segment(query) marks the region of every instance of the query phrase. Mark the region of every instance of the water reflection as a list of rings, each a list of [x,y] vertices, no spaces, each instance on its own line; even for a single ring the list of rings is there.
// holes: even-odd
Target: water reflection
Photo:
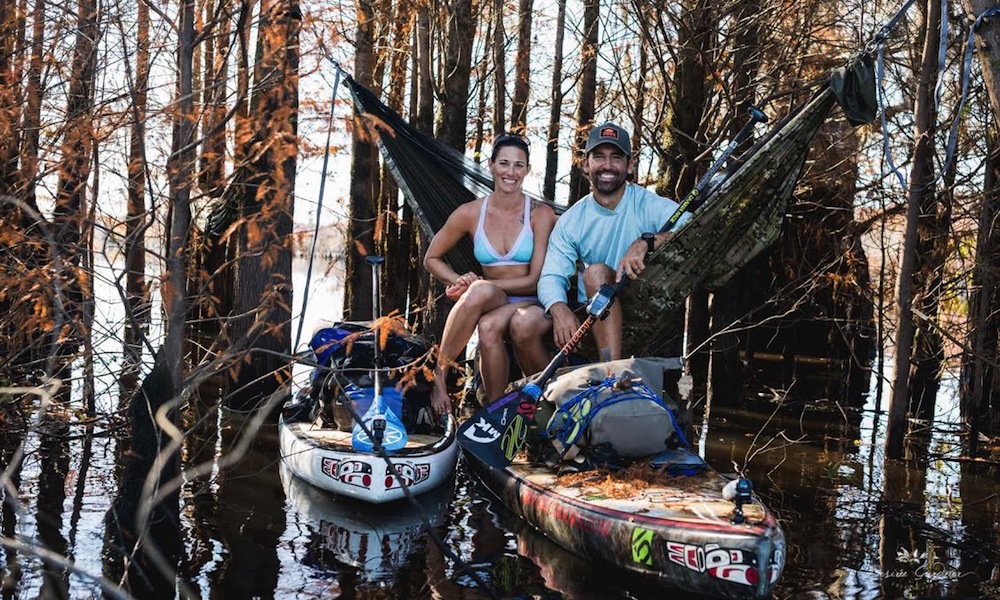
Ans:
[[[344,565],[357,569],[359,583],[392,584],[411,556],[419,547],[427,528],[440,526],[454,491],[453,483],[448,482],[424,494],[414,497],[413,503],[405,499],[385,505],[374,505],[325,493],[296,477],[282,464],[280,474],[287,502],[298,513],[308,519],[313,536],[308,545],[311,553],[310,566],[322,568],[328,555],[334,558],[333,572]]]
[[[244,416],[218,411],[208,402],[188,415],[194,426],[182,454],[185,468],[208,464],[207,475],[187,480],[180,497],[184,556],[180,575],[198,598],[488,598],[465,568],[469,568],[503,597],[574,598],[659,598],[665,591],[579,559],[527,527],[492,500],[460,467],[453,487],[442,488],[425,512],[449,551],[438,549],[409,508],[386,514],[342,502],[281,475],[274,425],[252,433]],[[744,469],[783,521],[789,544],[788,562],[776,598],[998,598],[1000,575],[996,569],[1000,500],[995,468],[956,459],[956,427],[937,423],[922,436],[911,436],[908,461],[885,461],[881,456],[882,419],[871,411],[817,412],[790,401],[776,410],[776,404],[734,407],[714,406],[699,428],[709,463],[724,473]],[[36,432],[27,436],[24,467],[11,466],[11,483],[19,488],[20,513],[5,501],[2,526],[6,536],[35,540],[76,558],[80,567],[99,574],[101,517],[115,493],[115,438],[79,436],[70,443],[55,443]],[[4,598],[53,597],[90,598],[96,593],[93,582],[44,565],[36,558],[7,550],[2,559],[5,576]],[[229,466],[225,460],[241,435],[255,435],[249,454]],[[19,438],[6,435],[1,442],[5,467]]]

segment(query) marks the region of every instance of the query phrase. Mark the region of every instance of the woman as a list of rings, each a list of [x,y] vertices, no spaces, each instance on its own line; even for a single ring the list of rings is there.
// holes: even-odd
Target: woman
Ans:
[[[557,217],[549,205],[530,200],[522,190],[523,180],[530,171],[528,143],[523,136],[507,133],[496,137],[488,164],[494,180],[494,191],[487,196],[464,204],[454,211],[429,244],[423,264],[433,276],[448,285],[446,295],[457,302],[448,316],[440,344],[440,356],[436,373],[432,403],[439,415],[453,410],[446,384],[448,370],[467,343],[478,323],[480,367],[485,392],[491,400],[502,393],[508,382],[509,360],[504,344],[510,319],[516,309],[537,302],[535,291],[550,233]],[[472,272],[461,274],[454,271],[443,258],[465,235],[472,237],[475,257],[483,267],[484,278]]]

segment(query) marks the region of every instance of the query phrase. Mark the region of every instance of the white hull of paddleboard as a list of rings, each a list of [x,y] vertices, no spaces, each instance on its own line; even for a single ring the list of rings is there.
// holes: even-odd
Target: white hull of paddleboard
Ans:
[[[442,484],[454,471],[459,452],[454,418],[449,416],[444,435],[410,434],[406,447],[389,453],[389,459],[400,476],[394,476],[386,460],[374,452],[358,452],[351,445],[351,433],[318,426],[310,422],[286,421],[283,417],[279,422],[281,459],[294,475],[322,490],[376,504],[386,503],[405,497],[404,484],[412,495],[421,494]]]

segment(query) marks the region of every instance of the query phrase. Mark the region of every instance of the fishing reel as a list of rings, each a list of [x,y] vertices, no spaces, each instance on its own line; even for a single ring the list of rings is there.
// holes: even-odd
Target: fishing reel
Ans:
[[[595,294],[590,299],[586,308],[587,314],[593,317],[597,320],[602,320],[606,318],[609,312],[617,291],[617,287],[607,284],[602,284]]]

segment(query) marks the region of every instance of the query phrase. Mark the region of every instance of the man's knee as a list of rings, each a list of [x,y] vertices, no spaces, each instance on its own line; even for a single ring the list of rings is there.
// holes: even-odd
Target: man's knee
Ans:
[[[588,295],[592,295],[602,284],[611,284],[615,283],[616,271],[610,267],[602,263],[587,266],[583,275],[583,281],[587,291]]]

